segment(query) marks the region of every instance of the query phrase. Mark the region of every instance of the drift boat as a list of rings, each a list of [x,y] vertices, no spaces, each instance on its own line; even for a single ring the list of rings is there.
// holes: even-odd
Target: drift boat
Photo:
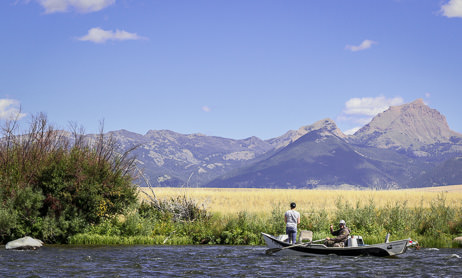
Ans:
[[[409,243],[412,239],[406,239],[388,242],[388,235],[384,243],[369,245],[364,244],[361,236],[348,237],[346,247],[328,247],[323,244],[315,244],[316,241],[305,243],[301,243],[292,245],[284,241],[284,238],[280,236],[277,238],[271,235],[262,232],[263,239],[268,247],[267,254],[294,255],[317,256],[321,256],[334,254],[340,256],[373,256],[384,257],[400,255],[406,252]]]

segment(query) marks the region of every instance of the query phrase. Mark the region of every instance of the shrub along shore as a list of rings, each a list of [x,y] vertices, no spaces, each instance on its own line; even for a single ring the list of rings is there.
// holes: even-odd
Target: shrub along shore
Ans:
[[[249,201],[232,209],[228,206],[207,208],[207,200],[196,198],[179,189],[180,193],[161,198],[155,195],[157,188],[151,188],[149,194],[140,193],[138,186],[133,183],[138,174],[135,165],[135,158],[130,155],[131,150],[121,153],[114,139],[101,131],[99,135],[88,137],[75,126],[71,132],[58,131],[48,124],[45,116],[41,114],[32,118],[30,128],[20,135],[18,121],[8,121],[1,127],[0,146],[0,245],[26,235],[43,240],[46,244],[172,244],[228,244],[263,245],[261,232],[277,235],[285,233],[284,212],[288,209],[289,199],[268,201],[258,205],[264,213],[253,208],[250,204],[263,197],[259,194],[254,201]],[[391,233],[391,240],[411,237],[425,247],[462,247],[451,240],[462,233],[462,213],[460,200],[451,198],[450,193],[441,193],[411,205],[405,200],[397,199],[383,203],[379,197],[361,198],[354,202],[352,198],[331,197],[343,194],[328,189],[312,199],[319,199],[321,195],[326,196],[322,203],[300,201],[301,223],[298,229],[314,231],[314,240],[328,237],[328,226],[344,219],[354,235],[362,235],[367,244],[383,242],[386,233]],[[247,190],[236,189],[239,194],[249,195]],[[300,202],[295,195],[290,201]],[[226,196],[216,198],[222,201]],[[305,190],[310,194],[316,191]],[[352,190],[351,197],[357,194]]]

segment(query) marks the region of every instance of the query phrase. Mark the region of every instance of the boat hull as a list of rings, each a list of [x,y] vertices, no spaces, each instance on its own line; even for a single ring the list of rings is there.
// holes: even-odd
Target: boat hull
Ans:
[[[353,247],[327,247],[323,244],[316,244],[295,246],[290,248],[286,248],[274,253],[280,255],[293,255],[316,256],[336,255],[341,256],[373,256],[384,257],[400,255],[406,252],[409,239],[401,240],[378,244]],[[281,241],[270,235],[265,233],[262,233],[263,238],[268,248],[282,248],[292,246],[285,242]]]

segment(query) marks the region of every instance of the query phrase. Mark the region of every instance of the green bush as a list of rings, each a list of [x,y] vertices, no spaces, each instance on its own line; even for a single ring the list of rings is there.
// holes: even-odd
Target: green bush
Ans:
[[[323,209],[322,209],[318,211],[310,211],[306,217],[306,214],[302,214],[301,217],[300,229],[309,230],[313,231],[314,232],[322,232],[327,231],[329,227],[332,222],[329,219],[327,211]]]
[[[18,217],[16,211],[12,210],[8,208],[0,208],[0,240],[3,241],[10,238],[11,231],[15,229],[17,227]]]
[[[411,210],[407,209],[406,202],[399,203],[401,202],[396,202],[393,204],[389,203],[384,208],[380,210],[380,214],[378,220],[383,223],[383,227],[388,233],[395,234],[401,232],[410,232],[410,223],[414,220],[410,217],[412,216]]]
[[[73,138],[67,133],[56,130],[48,124],[44,114],[33,118],[29,130],[23,134],[17,134],[17,123],[6,122],[1,131],[3,132],[0,143],[0,238],[2,242],[26,235],[38,237],[47,242],[66,242],[69,236],[83,231],[87,225],[96,225],[116,215],[124,214],[127,209],[137,205],[137,189],[132,183],[132,173],[134,165],[134,158],[128,156],[129,152],[119,153],[114,140],[102,133],[92,138],[87,138],[74,132]]]
[[[443,193],[437,197],[437,199],[432,201],[430,208],[425,210],[421,209],[418,211],[419,219],[419,225],[417,229],[420,234],[437,238],[451,233],[451,228],[450,224],[455,220],[456,211],[452,208],[446,204],[445,196]]]
[[[137,213],[133,213],[126,216],[125,222],[122,222],[121,227],[121,232],[123,235],[132,236],[147,236],[152,234],[154,223],[148,218],[143,218]]]

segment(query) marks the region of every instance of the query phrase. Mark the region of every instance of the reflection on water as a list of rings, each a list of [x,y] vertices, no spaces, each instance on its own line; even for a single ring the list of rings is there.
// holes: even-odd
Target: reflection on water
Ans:
[[[351,258],[334,256],[320,257],[310,257],[265,255],[266,248],[262,246],[134,246],[83,247],[63,246],[46,246],[39,250],[31,251],[15,251],[0,249],[0,277],[67,277],[71,276],[86,277],[176,277],[180,276],[189,277],[278,277],[291,276],[295,277],[322,276],[391,277],[462,277],[462,249],[430,249],[410,250],[406,253],[396,258],[356,257]]]

